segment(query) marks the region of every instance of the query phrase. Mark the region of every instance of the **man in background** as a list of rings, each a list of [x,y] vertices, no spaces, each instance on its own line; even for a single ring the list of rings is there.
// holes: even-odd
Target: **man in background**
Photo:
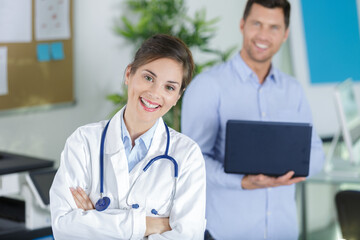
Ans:
[[[295,172],[291,171],[280,177],[272,177],[261,174],[255,175],[228,174],[224,172],[223,164],[224,160],[226,123],[230,119],[267,121],[304,122],[313,123],[310,108],[300,84],[292,77],[278,70],[271,64],[272,58],[289,36],[290,3],[286,0],[248,0],[240,25],[240,29],[243,35],[243,45],[241,51],[230,60],[199,75],[194,79],[186,91],[183,99],[182,112],[182,131],[196,141],[200,146],[206,162],[207,178],[207,239],[228,239],[297,239],[299,234],[296,210],[295,193],[295,184],[306,179],[302,177],[293,177]],[[313,128],[312,135],[310,165],[310,175],[320,171],[323,165],[324,159],[321,141]],[[260,142],[258,151],[262,151]]]

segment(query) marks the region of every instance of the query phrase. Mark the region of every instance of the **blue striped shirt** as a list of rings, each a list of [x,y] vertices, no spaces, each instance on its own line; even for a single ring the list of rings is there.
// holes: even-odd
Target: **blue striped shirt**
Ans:
[[[239,54],[238,54],[229,61],[213,68],[197,76],[186,90],[182,104],[182,132],[190,137],[198,143],[202,151],[206,163],[207,189],[207,202],[206,206],[207,228],[215,239],[284,239],[289,240],[298,238],[298,228],[294,185],[250,190],[241,189],[242,174],[226,174],[223,167],[225,146],[226,121],[230,119],[272,121],[303,122],[312,123],[312,118],[310,108],[300,84],[292,77],[287,75],[272,66],[263,84],[260,84],[256,74],[248,67]],[[313,128],[310,167],[310,176],[322,169],[324,158],[321,141]],[[261,141],[258,149],[261,151]]]

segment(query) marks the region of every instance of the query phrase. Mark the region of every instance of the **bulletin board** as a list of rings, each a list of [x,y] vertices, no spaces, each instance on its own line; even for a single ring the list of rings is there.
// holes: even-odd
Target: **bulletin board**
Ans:
[[[73,79],[73,39],[72,41],[73,12],[72,1],[69,2],[69,8],[70,38],[66,39],[39,41],[35,39],[35,0],[31,0],[32,4],[32,41],[27,43],[0,43],[0,47],[7,47],[7,65],[8,93],[5,95],[0,95],[0,110],[5,110],[63,103],[67,103],[74,102]],[[45,42],[49,44],[56,42],[61,42],[63,47],[63,59],[54,61],[39,61],[37,49],[38,45]]]

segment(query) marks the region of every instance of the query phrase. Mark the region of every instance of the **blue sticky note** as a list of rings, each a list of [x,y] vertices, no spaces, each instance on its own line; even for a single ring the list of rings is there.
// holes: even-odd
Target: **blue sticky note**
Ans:
[[[51,58],[54,60],[63,60],[64,58],[63,43],[61,42],[53,42],[55,43],[51,43]]]
[[[45,43],[40,43],[42,44],[37,44],[37,55],[38,61],[42,62],[46,61],[50,61],[50,57],[49,44]]]

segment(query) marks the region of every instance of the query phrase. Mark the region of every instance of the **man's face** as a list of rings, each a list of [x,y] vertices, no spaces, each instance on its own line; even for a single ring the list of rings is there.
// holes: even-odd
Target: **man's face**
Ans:
[[[287,39],[289,30],[285,27],[283,10],[280,8],[272,8],[274,9],[266,8],[256,3],[252,5],[249,15],[246,20],[242,19],[240,24],[240,28],[243,35],[243,45],[242,56],[245,61],[250,61],[254,63],[263,63],[270,62],[274,54],[278,51],[282,44]]]

